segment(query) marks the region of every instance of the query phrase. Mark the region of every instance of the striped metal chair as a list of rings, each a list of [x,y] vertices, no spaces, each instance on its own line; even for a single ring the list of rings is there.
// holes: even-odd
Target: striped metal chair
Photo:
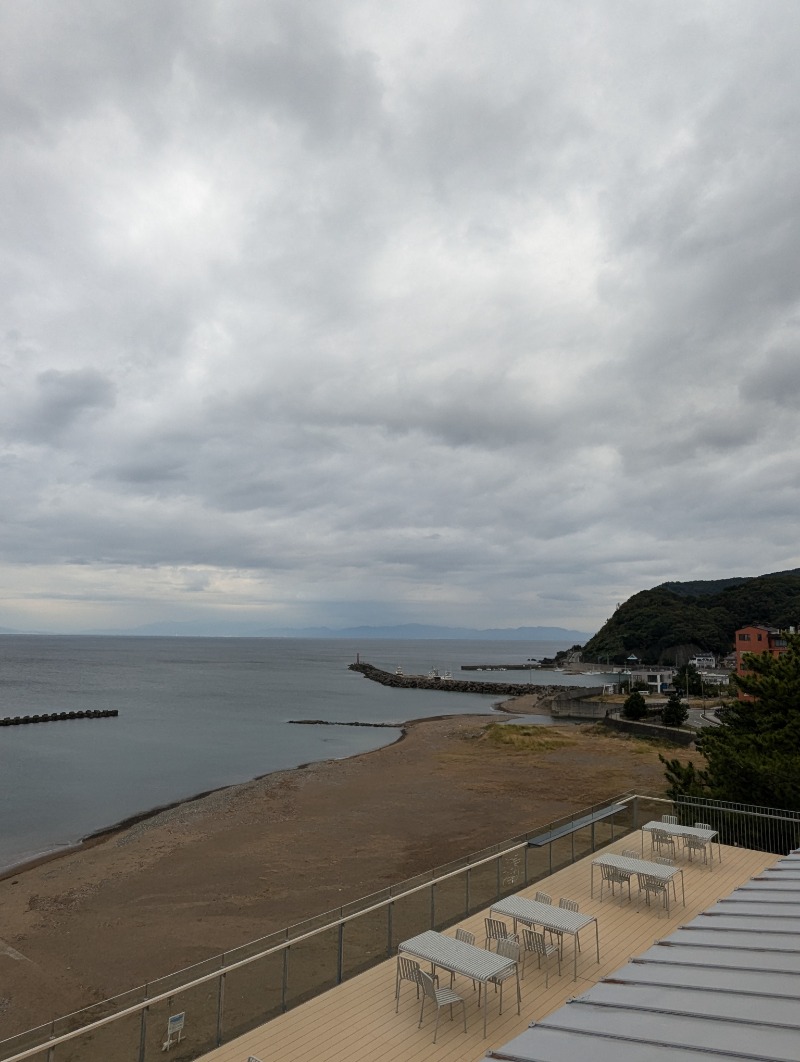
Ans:
[[[487,950],[491,950],[492,942],[496,942],[506,939],[515,939],[515,935],[510,932],[506,923],[499,919],[487,917],[485,920],[485,925],[486,933],[484,946]]]
[[[496,989],[499,984],[500,1000],[499,1013],[502,1014],[503,996],[503,982],[512,977],[517,977],[521,954],[521,945],[517,942],[509,939],[497,940],[496,951],[498,955],[514,960],[514,965],[505,971],[496,975],[492,979]],[[521,995],[518,983],[517,997],[518,1013],[520,1013],[521,1003]]]
[[[659,905],[664,907],[669,915],[670,911],[670,882],[647,874],[637,874],[640,892],[644,892],[646,904],[650,906],[650,899],[651,895],[657,896],[661,897]]]
[[[433,1042],[435,1044],[438,1033],[438,1026],[442,1007],[449,1006],[451,1013],[451,1022],[453,1018],[453,1004],[458,1003],[462,1004],[463,1012],[464,1033],[467,1033],[466,1020],[466,1004],[464,998],[460,996],[449,988],[441,988],[436,986],[432,977],[428,974],[420,970],[419,974],[420,984],[422,988],[422,1001],[418,1028],[422,1027],[425,1005],[427,1000],[433,1001],[437,1009],[437,1014]]]
[[[523,942],[523,962],[522,975],[524,979],[526,962],[528,953],[536,954],[540,970],[543,957],[545,961],[545,987],[549,986],[549,967],[551,955],[557,957],[559,977],[561,973],[561,956],[558,946],[554,944],[548,944],[543,933],[536,932],[535,930],[524,928],[522,932]]]
[[[399,1010],[399,1005],[401,982],[405,980],[415,984],[416,988],[417,998],[419,1001],[420,991],[420,982],[419,978],[420,968],[419,963],[402,955],[398,955],[396,981],[396,1014]]]

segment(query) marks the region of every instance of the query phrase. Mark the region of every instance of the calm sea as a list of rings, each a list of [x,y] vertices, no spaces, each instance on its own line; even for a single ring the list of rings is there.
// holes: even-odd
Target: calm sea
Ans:
[[[418,717],[491,711],[498,697],[384,688],[347,669],[356,657],[391,671],[400,666],[406,674],[451,671],[454,678],[597,684],[599,676],[574,677],[534,671],[473,674],[459,670],[466,663],[518,663],[568,647],[557,643],[348,640],[0,636],[0,717],[85,709],[118,708],[118,718],[68,721],[0,728],[0,869],[73,844],[86,835],[127,818],[204,792],[312,761],[345,757],[395,741],[397,730],[344,726],[293,726],[289,719],[398,723]]]

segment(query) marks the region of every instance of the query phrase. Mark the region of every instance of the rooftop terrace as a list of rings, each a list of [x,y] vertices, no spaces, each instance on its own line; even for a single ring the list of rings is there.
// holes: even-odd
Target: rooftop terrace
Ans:
[[[498,1015],[498,994],[489,989],[488,1036],[483,1038],[483,1017],[470,982],[458,976],[454,988],[467,999],[467,1032],[465,1036],[459,1012],[451,1024],[448,1011],[443,1011],[436,1044],[432,1044],[435,1008],[427,1005],[422,1029],[417,1028],[419,1009],[412,985],[402,985],[399,1013],[395,1013],[395,959],[385,961],[217,1049],[202,1056],[203,1062],[245,1062],[251,1055],[265,1062],[359,1062],[380,1059],[384,1062],[477,1062],[491,1049],[518,1037],[533,1020],[541,1020],[615,971],[753,877],[778,861],[777,855],[722,845],[722,861],[709,866],[678,857],[685,876],[686,906],[681,905],[681,888],[668,916],[664,909],[639,903],[634,880],[632,903],[619,888],[613,899],[607,889],[601,904],[597,877],[594,899],[590,895],[591,861],[599,855],[636,847],[641,834],[630,834],[518,892],[531,898],[541,889],[557,900],[564,895],[579,902],[581,912],[598,917],[602,961],[597,964],[592,927],[582,933],[576,981],[572,976],[572,940],[567,937],[561,977],[553,967],[546,990],[544,974],[529,957],[522,987],[522,1007],[518,1017],[511,985],[506,986],[503,1014]],[[478,944],[483,944],[486,908],[457,923],[475,934]],[[456,925],[445,932],[454,934]]]

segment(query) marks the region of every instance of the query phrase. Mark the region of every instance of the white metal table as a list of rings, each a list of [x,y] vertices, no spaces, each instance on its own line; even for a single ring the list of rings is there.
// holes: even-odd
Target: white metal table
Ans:
[[[513,918],[515,930],[518,921],[531,926],[539,925],[546,929],[573,936],[575,940],[574,945],[574,980],[577,980],[577,942],[579,931],[592,923],[595,925],[597,962],[600,963],[599,929],[596,917],[562,908],[520,896],[511,896],[492,904],[491,911]]]
[[[681,879],[683,903],[685,907],[685,885],[683,868],[676,866],[669,866],[642,859],[635,858],[609,853],[596,858],[592,861],[590,894],[593,898],[594,866],[610,866],[631,874],[645,874],[666,881],[671,881],[678,873]]]
[[[516,967],[518,1013],[521,1013],[520,1002],[521,997],[518,964],[513,960],[433,930],[428,930],[399,944],[398,953],[408,954],[451,972],[462,975],[486,985],[496,977]],[[484,993],[484,1036],[486,1036],[486,1027],[489,993]]]
[[[721,844],[716,830],[693,827],[653,820],[642,826],[642,852],[644,856],[644,833],[659,830],[674,837],[694,836],[709,846],[710,857],[709,866],[713,868],[713,839],[717,839],[719,861],[721,861]]]

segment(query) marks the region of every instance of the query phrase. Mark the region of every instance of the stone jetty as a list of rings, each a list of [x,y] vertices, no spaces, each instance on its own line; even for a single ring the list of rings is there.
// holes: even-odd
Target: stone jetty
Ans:
[[[400,675],[384,671],[369,664],[360,661],[349,665],[349,669],[359,672],[372,681],[395,688],[442,690],[463,693],[472,693],[494,695],[506,697],[518,697],[534,691],[544,696],[554,696],[572,688],[563,686],[545,686],[537,684],[490,682],[445,678],[440,676]]]

